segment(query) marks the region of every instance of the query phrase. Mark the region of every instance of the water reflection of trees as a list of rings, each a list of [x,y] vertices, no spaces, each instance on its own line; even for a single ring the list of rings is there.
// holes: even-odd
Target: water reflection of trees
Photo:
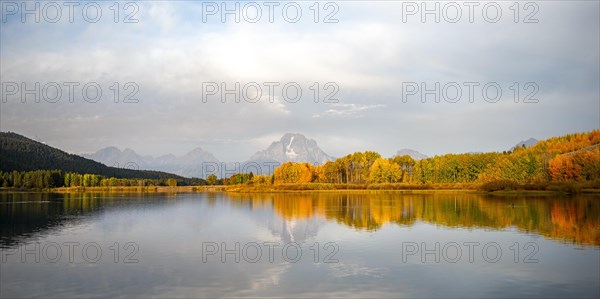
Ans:
[[[513,226],[524,232],[530,232],[570,243],[600,246],[600,198],[596,196],[554,197],[505,197],[455,193],[441,194],[409,194],[387,193],[370,194],[348,193],[280,194],[236,194],[204,193],[209,207],[213,207],[224,198],[235,206],[249,210],[269,212],[273,210],[285,220],[310,220],[314,217],[332,220],[358,230],[377,230],[389,223],[405,226],[410,226],[419,221],[451,227],[505,229]],[[178,199],[174,194],[151,194],[80,193],[66,194],[32,193],[1,194],[0,207],[0,247],[10,246],[22,239],[81,221],[108,209],[139,208],[143,204],[148,208],[160,208]],[[315,224],[304,221],[306,227],[297,230],[316,231]]]
[[[275,194],[232,195],[234,201],[247,201],[248,205],[258,207],[269,205],[279,214],[286,219],[301,219],[311,217],[323,217],[359,230],[377,230],[387,223],[409,226],[419,221],[452,227],[501,229],[515,227],[524,232],[530,232],[571,243],[600,246],[600,202],[598,197],[592,196],[560,197],[510,197],[488,196],[473,194],[365,194],[352,193],[348,194],[288,194]]]
[[[139,207],[140,203],[153,207],[157,207],[164,203],[175,199],[174,194],[163,196],[157,202],[156,194],[151,197],[142,193],[134,193],[122,194],[106,192],[76,193],[51,193],[40,192],[36,193],[0,193],[0,247],[9,247],[32,236],[51,232],[53,229],[76,224],[87,219],[92,216],[106,210],[116,208],[125,208],[129,206]]]

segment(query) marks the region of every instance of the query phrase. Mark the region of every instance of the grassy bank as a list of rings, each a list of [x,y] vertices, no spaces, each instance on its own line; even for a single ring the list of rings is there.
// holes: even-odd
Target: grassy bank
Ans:
[[[0,192],[54,192],[61,193],[84,192],[107,192],[130,193],[157,193],[180,192],[182,193],[187,192],[216,192],[224,190],[224,186],[147,186],[143,187],[135,186],[115,186],[111,187],[63,187],[57,188],[35,189],[11,188],[0,188]]]
[[[272,184],[247,184],[207,186],[147,186],[143,187],[135,186],[91,187],[67,187],[43,189],[32,189],[0,188],[0,192],[56,192],[60,193],[83,192],[110,192],[129,193],[212,192],[255,193],[287,193],[310,192],[355,192],[368,193],[389,192],[418,193],[463,192],[486,193],[502,195],[513,195],[574,194],[583,193],[600,195],[600,181],[576,182],[551,182],[520,184],[510,181],[497,181],[484,184],[466,183],[446,184],[419,184],[397,183],[375,184],[349,184],[315,183]]]
[[[558,193],[565,194],[588,193],[600,194],[600,181],[580,182],[552,182],[521,184],[509,181],[500,181],[484,184],[467,183],[447,184],[415,184],[399,183],[377,184],[341,184],[319,183],[282,184],[266,185],[253,185],[249,184],[233,185],[226,186],[224,190],[228,192],[247,193],[274,192],[336,192],[360,191],[364,192],[395,191],[416,192],[425,193],[430,192],[453,191],[478,192],[504,194],[554,194]]]

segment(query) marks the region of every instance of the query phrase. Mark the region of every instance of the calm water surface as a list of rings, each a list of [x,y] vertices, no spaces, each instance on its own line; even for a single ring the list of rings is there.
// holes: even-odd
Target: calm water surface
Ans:
[[[600,196],[557,197],[504,197],[467,194],[321,194],[231,195],[218,193],[158,194],[145,195],[104,193],[74,194],[21,193],[0,195],[1,254],[0,297],[255,297],[259,296],[298,297],[600,297]]]

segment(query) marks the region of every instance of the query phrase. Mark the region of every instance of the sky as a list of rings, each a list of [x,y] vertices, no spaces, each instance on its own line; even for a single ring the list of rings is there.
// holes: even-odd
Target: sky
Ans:
[[[132,149],[143,155],[184,154],[197,146],[211,152],[221,161],[243,161],[289,132],[300,133],[312,139],[329,155],[340,156],[357,151],[372,150],[391,157],[401,148],[411,148],[428,155],[467,152],[502,151],[529,137],[540,139],[571,133],[600,129],[600,7],[598,1],[458,2],[341,1],[337,2],[194,2],[190,1],[90,2],[22,2],[1,0],[0,73],[1,77],[0,130],[16,132],[72,153],[90,153],[108,146]]]

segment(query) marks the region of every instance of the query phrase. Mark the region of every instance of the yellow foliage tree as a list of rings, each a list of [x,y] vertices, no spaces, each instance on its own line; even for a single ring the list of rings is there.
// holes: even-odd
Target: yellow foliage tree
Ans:
[[[264,174],[260,175],[254,175],[252,178],[252,183],[256,185],[264,185],[269,184],[269,178]]]
[[[281,165],[275,169],[274,174],[274,184],[289,183],[308,183],[312,182],[315,175],[315,168],[312,164],[308,163],[300,163],[286,162]]]
[[[374,183],[393,183],[400,182],[402,178],[402,171],[399,165],[393,162],[388,159],[382,158],[377,158],[373,164],[370,168],[369,175],[369,182]]]

